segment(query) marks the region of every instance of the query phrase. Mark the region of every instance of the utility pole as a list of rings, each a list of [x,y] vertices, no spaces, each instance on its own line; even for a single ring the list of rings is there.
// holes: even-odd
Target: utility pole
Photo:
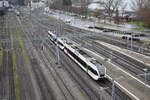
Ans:
[[[56,64],[59,64],[60,59],[58,46],[58,36],[60,32],[60,27],[61,27],[58,22],[56,29]]]
[[[146,85],[147,81],[146,83],[147,79],[147,72],[148,70],[147,69],[143,69],[144,71],[144,75],[145,81],[144,79],[145,86],[144,91],[146,91]]]
[[[29,5],[30,9],[30,19],[31,17],[31,6],[32,0],[31,0]]]
[[[131,32],[131,52],[133,49],[133,34]]]
[[[115,81],[119,80],[124,77],[121,76],[117,78],[112,78],[112,96],[111,100],[115,100]]]
[[[113,51],[110,51],[111,55],[110,56],[111,61],[113,58]]]
[[[60,59],[59,55],[58,42],[58,38],[56,36],[56,64],[59,64]]]
[[[147,76],[150,75],[150,71],[148,74],[148,69],[145,68],[144,70],[143,68],[144,74],[140,74],[136,76],[144,76],[144,84],[145,82],[144,86],[145,84],[144,91],[145,93],[146,91],[147,80]]]
[[[112,99],[110,100],[115,100],[115,79],[112,79]]]

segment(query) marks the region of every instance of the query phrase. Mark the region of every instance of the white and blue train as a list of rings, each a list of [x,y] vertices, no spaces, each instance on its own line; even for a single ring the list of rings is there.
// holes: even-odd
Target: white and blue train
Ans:
[[[91,57],[81,49],[80,49],[78,45],[77,47],[77,44],[67,38],[57,38],[56,35],[50,31],[48,31],[48,36],[50,40],[56,44],[57,43],[58,43],[58,47],[62,50],[74,61],[86,72],[87,72],[89,76],[90,76],[95,80],[99,80],[97,79],[104,78],[106,75],[106,67],[95,59]],[[56,40],[57,39],[57,42]]]

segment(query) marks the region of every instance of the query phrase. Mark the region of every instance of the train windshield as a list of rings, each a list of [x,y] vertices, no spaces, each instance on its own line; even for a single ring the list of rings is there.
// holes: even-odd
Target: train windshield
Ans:
[[[101,64],[95,60],[93,59],[91,59],[91,63],[95,65],[96,66],[98,67],[96,68],[101,68],[102,64]]]
[[[100,76],[104,76],[106,71],[104,70],[106,70],[105,66],[97,61],[95,60],[97,59],[92,59],[91,62],[93,64],[96,66],[100,75]]]

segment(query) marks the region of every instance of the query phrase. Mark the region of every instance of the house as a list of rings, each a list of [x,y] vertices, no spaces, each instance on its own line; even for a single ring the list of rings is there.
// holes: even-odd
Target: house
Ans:
[[[115,23],[119,23],[132,22],[135,18],[136,17],[134,12],[125,12],[123,15],[122,13],[118,15],[119,16],[113,15],[114,24]]]

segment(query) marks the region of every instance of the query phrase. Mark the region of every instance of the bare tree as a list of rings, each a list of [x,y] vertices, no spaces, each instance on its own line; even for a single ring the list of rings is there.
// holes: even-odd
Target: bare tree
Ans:
[[[121,5],[122,14],[122,18],[125,12],[126,6],[127,8],[127,3],[125,3]]]
[[[49,8],[62,10],[69,11],[71,8],[72,3],[71,0],[51,0],[50,6],[51,7]]]
[[[52,0],[52,2],[50,4],[50,8],[55,9],[61,9],[62,7],[62,0]]]
[[[131,2],[131,9],[135,11],[139,10],[141,7],[142,9],[142,7],[144,0],[135,0]]]
[[[81,6],[81,14],[86,15],[87,15],[88,11],[88,5],[89,5],[91,0],[80,0]]]
[[[100,4],[105,8],[106,12],[107,12],[110,19],[110,23],[111,21],[111,17],[112,19],[113,14],[119,6],[123,3],[122,0],[101,0]]]
[[[150,26],[150,0],[134,0],[136,1],[132,2],[133,10],[137,11],[136,12],[136,21],[143,22],[145,23],[145,26]]]

